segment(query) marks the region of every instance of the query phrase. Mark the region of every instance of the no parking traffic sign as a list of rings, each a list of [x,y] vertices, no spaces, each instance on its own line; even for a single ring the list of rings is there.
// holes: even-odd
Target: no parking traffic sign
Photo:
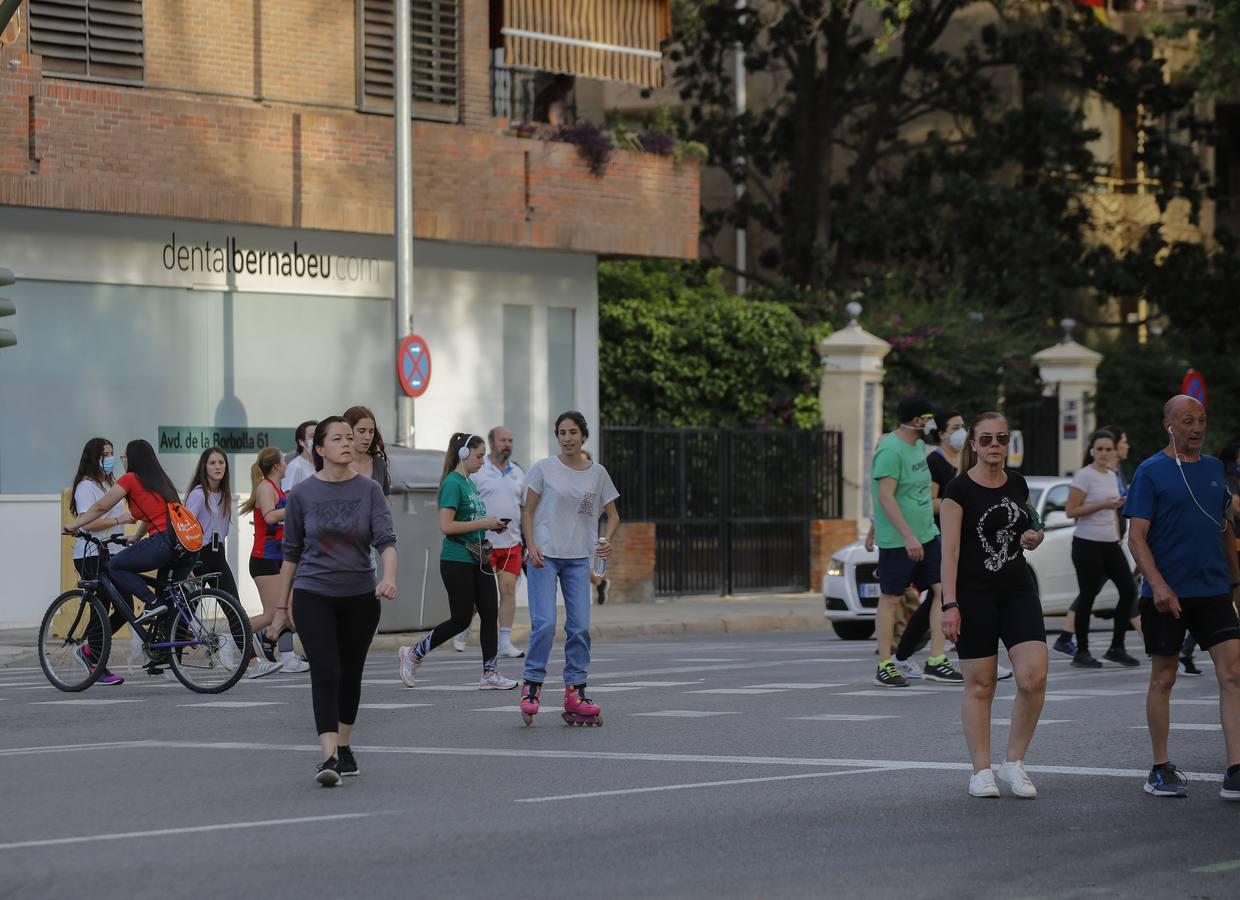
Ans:
[[[418,335],[408,335],[401,343],[397,357],[397,373],[400,386],[407,396],[414,398],[421,396],[429,386],[431,374],[431,355],[426,341]]]
[[[1206,382],[1202,373],[1190,368],[1183,379],[1180,393],[1192,397],[1200,402],[1205,407],[1207,403],[1208,392]]]

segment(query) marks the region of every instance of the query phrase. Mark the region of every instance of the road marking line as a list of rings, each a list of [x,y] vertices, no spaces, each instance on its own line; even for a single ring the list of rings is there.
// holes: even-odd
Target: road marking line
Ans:
[[[714,694],[737,695],[757,695],[781,692],[781,689],[767,688],[714,688],[710,689],[702,689],[683,692],[687,694]]]
[[[514,802],[534,803],[628,795],[725,786],[830,777],[891,771],[886,768],[867,768],[839,771],[807,773],[792,775],[726,780],[590,792],[574,794],[518,799]]]
[[[1189,872],[1210,874],[1226,872],[1240,869],[1240,859],[1238,859],[1189,869]]]
[[[632,685],[598,685],[589,688],[589,693],[599,693],[622,692],[632,691],[641,689],[640,686]]]
[[[689,666],[679,666],[608,673],[591,673],[595,679],[628,678],[636,678],[646,676],[682,674],[716,671],[731,671],[776,668],[785,668],[791,665],[801,665],[822,662],[836,662],[845,660],[825,659],[800,659],[796,660],[779,660],[767,662]]]
[[[319,816],[276,819],[259,821],[128,832],[124,833],[111,833],[76,837],[35,840],[0,844],[0,851],[39,847],[69,845],[74,844],[198,833],[218,831],[356,819],[389,813],[348,813]]]
[[[1070,723],[1076,720],[1041,719],[1039,719],[1037,725],[1061,724]],[[1012,723],[1010,718],[991,718],[991,724],[1011,725]]]
[[[1213,699],[1171,699],[1169,703],[1176,705],[1198,705],[1217,706],[1219,702],[1217,698]]]
[[[74,699],[70,700],[42,701],[32,701],[29,705],[64,705],[87,706],[95,706],[110,705],[132,703],[140,703],[145,701],[138,699]]]
[[[844,692],[837,692],[831,696],[931,696],[942,691],[892,688],[882,689],[863,690]]]
[[[822,714],[818,715],[795,717],[790,720],[815,721],[840,721],[863,722],[904,717],[893,715],[880,715],[874,714],[870,715],[860,714]]]
[[[360,703],[358,709],[389,710],[422,707],[430,707],[434,705],[429,703]]]
[[[801,757],[765,757],[692,754],[671,754],[606,751],[537,750],[520,748],[358,746],[369,754],[510,758],[527,761],[531,759],[644,762],[673,762],[697,764],[867,768],[937,771],[972,771],[971,763],[959,762]],[[252,742],[201,742],[145,740],[104,744],[89,744],[44,748],[22,748],[0,752],[9,755],[76,750],[86,751],[106,748],[198,750],[215,750],[322,753],[318,744],[275,744]],[[1046,774],[1130,778],[1146,778],[1149,769],[1124,769],[1105,767],[1026,765],[1027,771]],[[1221,782],[1224,776],[1214,772],[1183,772],[1192,781]],[[690,711],[692,715],[702,715],[700,711]],[[729,713],[705,713],[718,716]]]
[[[482,708],[476,708],[471,711],[488,712],[500,712],[515,713],[519,711],[519,704],[509,704],[511,705]]]
[[[1111,697],[1142,694],[1143,695],[1147,692],[1143,689],[1132,690],[1118,689],[1099,689],[1067,688],[1062,692],[1074,695],[1081,695],[1091,697]]]
[[[649,717],[668,717],[701,718],[724,715],[730,715],[741,714],[737,712],[713,711],[678,710],[665,710],[659,711],[631,714],[629,715]]]
[[[646,688],[669,687],[688,686],[703,683],[703,679],[688,681],[643,681],[617,682],[609,687],[639,687]]]
[[[786,682],[784,683],[774,683],[762,684],[747,686],[753,688],[765,688],[795,690],[821,689],[845,686],[843,683],[798,683]]]
[[[733,663],[746,661],[742,659],[724,658],[682,658],[680,662],[719,663],[723,663],[728,662]]]
[[[210,701],[206,702],[183,704],[177,704],[178,708],[238,708],[261,707],[275,705],[286,705],[281,701]]]
[[[478,685],[476,684],[464,685],[417,685],[413,690],[426,691],[464,692],[471,691],[479,691]]]
[[[0,756],[11,755],[22,755],[46,753],[75,752],[93,749],[126,748],[125,749],[142,746],[144,742],[123,741],[121,742],[106,742],[91,744],[54,745],[43,747],[31,747],[0,749]]]

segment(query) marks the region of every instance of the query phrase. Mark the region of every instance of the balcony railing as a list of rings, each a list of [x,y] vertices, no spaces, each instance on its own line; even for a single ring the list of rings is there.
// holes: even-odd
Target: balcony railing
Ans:
[[[577,117],[574,79],[570,76],[553,73],[509,68],[493,61],[491,68],[493,115],[507,119],[511,122],[537,122],[557,124],[574,124]]]

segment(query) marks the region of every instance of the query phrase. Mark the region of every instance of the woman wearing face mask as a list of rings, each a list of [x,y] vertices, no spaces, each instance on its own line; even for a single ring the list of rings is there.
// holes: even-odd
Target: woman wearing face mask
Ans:
[[[265,651],[259,632],[275,623],[287,621],[287,593],[280,594],[280,571],[283,558],[283,523],[286,513],[287,497],[278,485],[287,468],[280,449],[268,447],[261,451],[251,469],[252,492],[240,509],[241,515],[253,513],[254,541],[249,563],[249,572],[259,592],[263,612],[251,620],[258,652],[250,664],[249,678],[258,678],[274,673],[284,667],[284,662],[265,658]]]
[[[399,675],[406,687],[414,687],[417,668],[431,650],[468,628],[476,609],[480,619],[480,641],[483,663],[479,689],[510,690],[518,683],[498,674],[498,597],[495,576],[489,569],[490,545],[483,542],[487,531],[503,532],[508,522],[486,514],[486,505],[470,476],[482,469],[485,447],[484,439],[474,434],[457,433],[453,435],[446,452],[438,499],[440,529],[444,535],[441,547],[440,573],[449,597],[450,618],[436,626],[415,646],[402,646],[398,651]]]
[[[1030,800],[1038,795],[1022,764],[1044,705],[1048,658],[1042,610],[1037,589],[1023,552],[1040,546],[1045,534],[1033,528],[1028,486],[1021,474],[1005,469],[1010,432],[1005,417],[995,411],[976,417],[960,458],[961,474],[947,486],[940,509],[943,544],[942,576],[943,628],[948,639],[956,642],[966,681],[960,715],[974,770],[968,786],[971,797],[999,797],[990,757],[990,722],[996,682],[998,644],[1002,640],[1014,665],[1017,693],[1013,703],[1006,758],[997,776],[1010,785],[1013,795]]]
[[[113,475],[116,459],[112,444],[104,438],[96,437],[85,443],[71,489],[70,511],[75,517],[102,498],[115,483]],[[125,525],[132,522],[133,518],[125,509],[123,501],[118,501],[106,514],[83,529],[98,534],[121,533]],[[79,575],[90,579],[97,575],[97,549],[79,537],[74,542],[73,564]],[[105,670],[96,683],[114,687],[123,683],[123,679]],[[101,625],[91,622],[88,645],[98,646],[102,639]],[[110,615],[110,627],[113,634],[126,623],[120,612],[114,610]]]
[[[1072,545],[1072,560],[1076,573],[1079,591],[1075,604],[1076,651],[1071,665],[1081,668],[1102,668],[1102,664],[1089,653],[1089,630],[1092,607],[1099,592],[1108,579],[1114,583],[1119,593],[1119,600],[1115,612],[1112,643],[1104,658],[1121,665],[1135,667],[1140,663],[1124,649],[1124,637],[1136,597],[1136,588],[1120,543],[1119,511],[1124,505],[1115,471],[1116,456],[1115,437],[1108,431],[1095,431],[1089,438],[1086,463],[1074,476],[1066,505],[1066,515],[1077,520]]]
[[[527,499],[522,511],[522,532],[526,536],[529,561],[527,576],[531,630],[522,687],[521,712],[527,725],[539,709],[541,692],[556,625],[557,582],[563,594],[565,610],[564,720],[575,725],[601,725],[600,709],[585,694],[590,655],[589,619],[591,607],[588,576],[591,556],[608,560],[620,521],[615,502],[619,495],[604,467],[581,456],[581,448],[590,434],[584,417],[577,411],[567,411],[557,418],[554,429],[561,453],[535,462],[526,475]],[[608,520],[600,536],[599,521],[604,512]]]
[[[282,490],[286,493],[290,491],[300,482],[313,475],[315,471],[314,467],[312,445],[313,437],[317,424],[317,420],[308,420],[299,424],[295,432],[298,451],[297,456],[287,463],[286,471],[280,485]]]

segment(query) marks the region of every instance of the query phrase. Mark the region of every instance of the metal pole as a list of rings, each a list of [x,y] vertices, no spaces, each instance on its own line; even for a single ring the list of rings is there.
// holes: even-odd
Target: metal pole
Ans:
[[[396,249],[394,320],[395,342],[398,348],[404,336],[413,332],[413,258],[412,129],[411,0],[396,0],[394,94],[395,154],[396,178],[395,227]],[[410,447],[414,446],[414,402],[396,385],[396,444]]]
[[[747,95],[744,48],[741,42],[737,41],[734,46],[734,72],[736,113],[739,117],[746,111]],[[736,229],[736,263],[737,273],[736,290],[738,295],[745,295],[747,288],[747,279],[745,275],[747,271],[747,232],[743,226],[738,225]],[[744,182],[736,185],[735,190],[738,203],[743,199],[745,191]],[[736,0],[736,9],[741,10],[746,9],[746,0]],[[745,159],[742,155],[738,160],[741,167],[745,166]]]

